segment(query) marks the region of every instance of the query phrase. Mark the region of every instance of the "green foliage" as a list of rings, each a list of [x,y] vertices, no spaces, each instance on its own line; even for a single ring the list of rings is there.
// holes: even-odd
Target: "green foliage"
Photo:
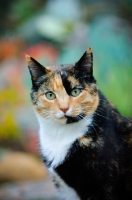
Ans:
[[[16,23],[16,25],[18,25],[26,20],[37,13],[38,10],[42,8],[40,7],[43,7],[46,1],[36,0],[29,1],[17,0],[17,2],[15,2],[12,6],[11,12],[12,14],[12,19],[14,19]]]
[[[120,66],[120,68],[116,66],[113,66],[107,70],[107,73],[104,73],[104,77],[100,76],[99,68],[98,70],[96,67],[96,78],[98,81],[99,88],[105,95],[109,100],[111,102],[118,108],[122,115],[130,117],[132,117],[132,93],[131,84],[132,68],[130,67],[126,67]]]

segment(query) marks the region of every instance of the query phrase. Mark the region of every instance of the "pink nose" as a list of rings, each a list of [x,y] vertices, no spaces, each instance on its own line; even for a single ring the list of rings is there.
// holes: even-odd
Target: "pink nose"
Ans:
[[[69,108],[60,108],[60,110],[64,112],[65,114]]]

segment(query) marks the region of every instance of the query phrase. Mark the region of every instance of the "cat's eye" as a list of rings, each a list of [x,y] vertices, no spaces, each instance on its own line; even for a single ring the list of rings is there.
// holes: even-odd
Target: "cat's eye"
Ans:
[[[74,88],[73,90],[72,88],[71,95],[74,97],[78,96],[81,92],[81,89],[77,88]]]
[[[46,98],[50,100],[52,100],[56,98],[56,96],[53,92],[49,91],[50,92],[45,93]]]

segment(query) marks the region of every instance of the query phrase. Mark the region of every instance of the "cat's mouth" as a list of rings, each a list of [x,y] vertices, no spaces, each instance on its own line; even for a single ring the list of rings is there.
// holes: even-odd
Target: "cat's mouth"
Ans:
[[[81,113],[80,114],[74,117],[65,115],[66,120],[67,118],[66,124],[74,123],[79,121],[83,119],[85,116],[85,114]]]
[[[63,116],[59,116],[59,121],[63,123],[69,124],[77,122],[83,119],[86,115],[82,113],[79,114],[75,116],[70,116],[66,114],[63,114]],[[58,117],[57,116],[57,118],[58,118]]]

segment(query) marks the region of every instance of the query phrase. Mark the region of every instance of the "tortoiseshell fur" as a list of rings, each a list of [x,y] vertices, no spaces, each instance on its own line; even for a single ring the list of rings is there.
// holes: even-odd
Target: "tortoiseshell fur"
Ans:
[[[96,82],[93,76],[93,68],[92,51],[90,47],[78,62],[72,65],[66,65],[55,67],[43,67],[35,60],[29,56],[27,56],[27,60],[33,84],[31,93],[31,97],[40,125],[40,147],[42,150],[42,157],[51,175],[56,186],[60,192],[60,199],[73,200],[127,200],[132,199],[132,119],[122,116],[118,111],[105,97],[98,89]],[[71,90],[75,87],[81,88],[81,93],[76,97],[71,96]],[[56,98],[53,100],[46,99],[45,94],[47,91],[51,91],[56,94]],[[84,132],[82,129],[84,123]],[[67,111],[63,113],[64,110],[68,110]]]

